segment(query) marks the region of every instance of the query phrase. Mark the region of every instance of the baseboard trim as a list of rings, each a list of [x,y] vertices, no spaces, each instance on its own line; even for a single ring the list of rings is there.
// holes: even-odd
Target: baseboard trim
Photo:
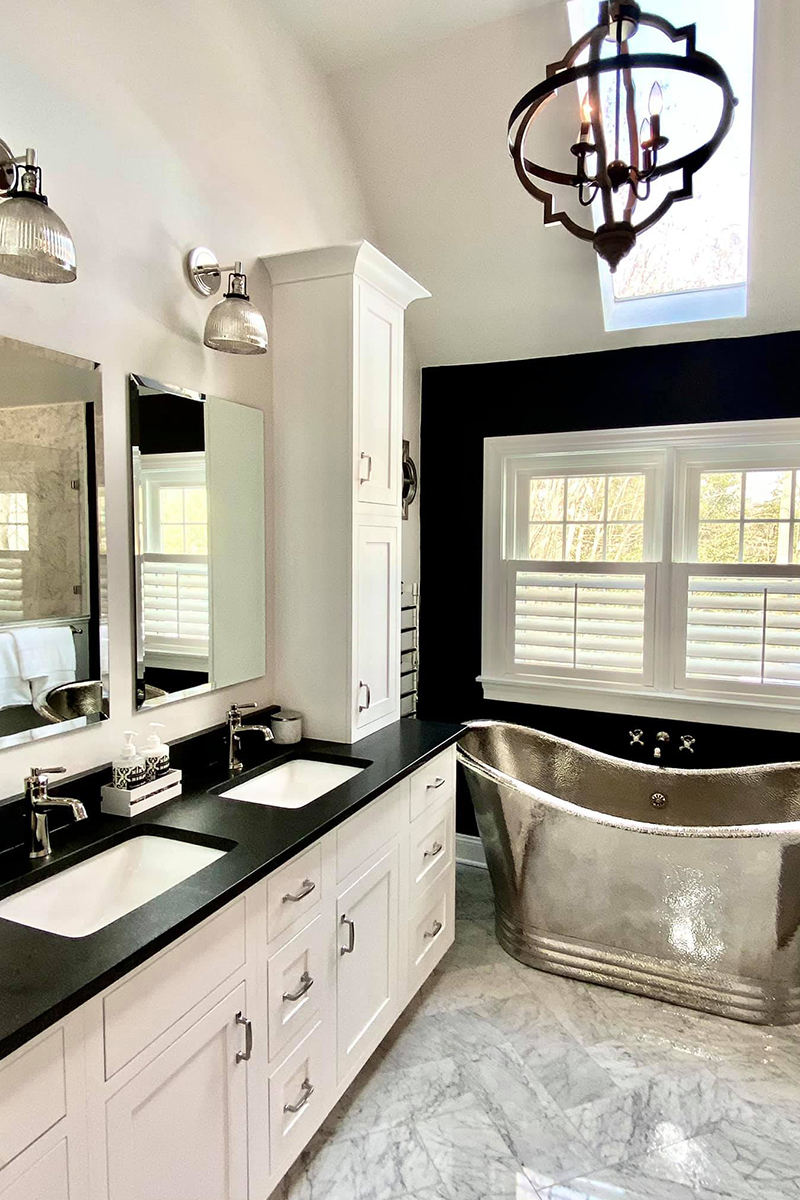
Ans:
[[[456,862],[462,864],[485,868],[487,865],[483,845],[479,837],[456,833]]]

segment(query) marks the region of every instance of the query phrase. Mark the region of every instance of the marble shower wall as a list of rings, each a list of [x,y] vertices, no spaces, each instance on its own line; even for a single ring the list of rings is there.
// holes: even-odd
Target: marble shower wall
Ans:
[[[21,563],[23,621],[59,618],[76,618],[88,613],[88,554],[86,514],[87,480],[85,406],[78,402],[61,403],[0,408],[0,493],[25,493],[28,498],[28,550],[0,550],[0,575],[13,578],[16,563]]]

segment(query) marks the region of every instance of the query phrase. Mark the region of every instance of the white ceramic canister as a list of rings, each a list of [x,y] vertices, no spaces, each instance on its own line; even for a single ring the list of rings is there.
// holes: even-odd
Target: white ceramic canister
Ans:
[[[296,711],[286,709],[282,709],[271,715],[270,720],[275,743],[280,744],[293,744],[299,742],[302,737],[302,714]]]

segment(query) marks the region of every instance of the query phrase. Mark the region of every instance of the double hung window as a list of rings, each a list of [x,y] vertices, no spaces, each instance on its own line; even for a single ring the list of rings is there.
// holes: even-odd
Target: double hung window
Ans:
[[[487,697],[666,716],[691,713],[694,718],[800,729],[800,421],[653,428],[486,440],[482,683]]]

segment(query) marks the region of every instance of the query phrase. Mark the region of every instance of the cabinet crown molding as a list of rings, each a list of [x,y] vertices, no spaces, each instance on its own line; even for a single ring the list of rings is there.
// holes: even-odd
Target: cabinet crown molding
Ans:
[[[338,245],[315,248],[262,258],[274,286],[322,278],[352,275],[368,282],[405,309],[415,299],[429,298],[431,293],[365,239]]]

